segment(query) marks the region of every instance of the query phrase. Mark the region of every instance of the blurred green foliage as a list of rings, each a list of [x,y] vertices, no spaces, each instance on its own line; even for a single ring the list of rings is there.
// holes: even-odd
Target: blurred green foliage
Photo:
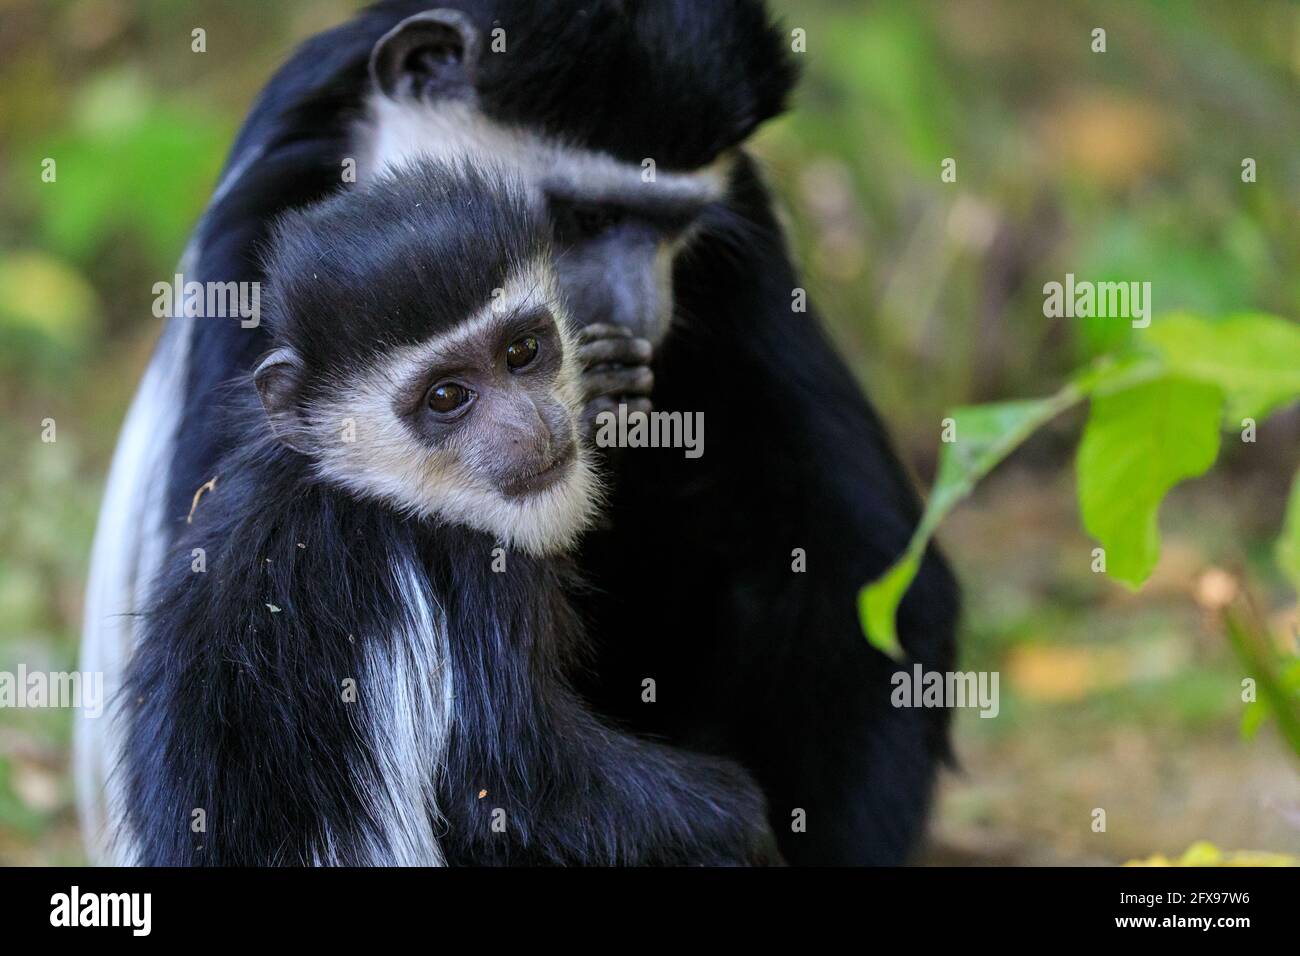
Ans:
[[[1294,317],[1300,296],[1300,159],[1296,89],[1297,8],[1289,3],[1067,2],[1044,4],[976,0],[952,3],[790,4],[784,18],[808,31],[805,79],[794,113],[759,136],[786,194],[811,285],[839,338],[894,419],[928,424],[933,436],[942,409],[974,399],[1048,391],[1078,363],[1120,345],[1130,333],[1123,322],[1043,320],[1042,285],[1069,272],[1094,281],[1151,280],[1158,310],[1219,314],[1251,308]],[[1090,51],[1090,30],[1107,29],[1107,52]],[[1256,161],[1257,182],[1242,183],[1240,164],[1248,156]],[[957,182],[940,182],[940,163],[955,158]]]
[[[38,242],[75,262],[93,261],[107,238],[127,234],[140,243],[140,251],[152,262],[166,262],[176,257],[193,223],[195,212],[206,200],[208,183],[215,179],[234,127],[203,112],[196,115],[160,101],[137,70],[108,72],[92,79],[80,94],[68,130],[40,144],[39,150],[25,157],[24,166],[37,168],[43,155],[57,158],[59,178],[55,185],[30,177],[19,179],[34,207]]]

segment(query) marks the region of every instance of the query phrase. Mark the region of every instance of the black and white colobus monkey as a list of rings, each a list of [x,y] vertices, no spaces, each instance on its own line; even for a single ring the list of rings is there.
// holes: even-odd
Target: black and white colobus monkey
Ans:
[[[242,406],[237,392],[229,428],[242,442],[219,460],[220,483],[202,499],[165,568],[128,671],[127,794],[137,862],[151,865],[388,864],[740,864],[775,860],[761,793],[738,765],[635,739],[595,720],[567,685],[565,671],[581,628],[565,597],[564,551],[572,546],[596,507],[589,451],[579,440],[580,412],[592,398],[635,391],[639,372],[627,337],[586,343],[600,363],[582,371],[552,273],[546,227],[508,180],[490,172],[420,166],[284,217],[267,266],[274,348],[257,366]],[[206,573],[194,573],[194,549],[205,556]],[[617,372],[602,367],[611,354],[624,360]]]
[[[703,458],[686,459],[679,449],[629,449],[616,462],[607,523],[583,539],[579,564],[595,586],[579,607],[598,643],[585,692],[600,709],[638,730],[736,758],[753,770],[763,788],[783,855],[791,863],[891,863],[905,860],[921,834],[937,764],[948,753],[946,712],[893,708],[889,701],[895,664],[864,644],[855,614],[855,592],[900,554],[918,518],[918,502],[880,422],[809,312],[791,309],[800,286],[767,192],[741,144],[757,125],[780,111],[794,79],[785,41],[758,0],[392,0],[305,44],[271,81],[248,118],[181,267],[188,280],[262,280],[257,251],[277,214],[330,194],[353,164],[362,182],[417,155],[505,164],[551,212],[561,293],[577,323],[616,323],[655,343],[653,401],[660,409],[704,412],[709,440]],[[240,437],[215,413],[227,382],[250,372],[268,345],[266,332],[229,319],[171,319],[130,413],[112,470],[92,563],[83,667],[104,672],[111,687],[136,639],[132,613],[145,605],[147,582],[184,525],[194,495]],[[900,639],[913,661],[940,671],[953,666],[957,590],[942,559],[931,553],[900,611]],[[92,847],[124,818],[126,799],[109,770],[120,749],[113,721],[83,722],[78,746],[83,814]],[[641,699],[645,679],[656,681],[655,703]]]

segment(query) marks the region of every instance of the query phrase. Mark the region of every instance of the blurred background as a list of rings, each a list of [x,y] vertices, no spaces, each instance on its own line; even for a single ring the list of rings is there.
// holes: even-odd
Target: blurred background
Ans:
[[[839,346],[889,422],[920,483],[932,477],[943,411],[956,404],[1046,394],[1128,325],[1044,318],[1042,285],[1070,273],[1092,280],[1151,280],[1157,312],[1186,307],[1208,315],[1253,308],[1296,318],[1300,287],[1300,7],[1286,0],[1114,0],[901,2],[772,0],[788,27],[807,30],[804,76],[792,113],[763,129],[754,142],[780,196],[808,287]],[[956,721],[961,769],[945,779],[927,863],[1103,863],[1179,853],[1201,839],[1225,849],[1300,853],[1300,779],[1294,754],[1240,702],[1241,669],[1208,609],[1221,572],[1252,587],[1284,651],[1295,655],[1300,615],[1269,554],[1300,455],[1300,419],[1293,410],[1271,420],[1255,445],[1229,442],[1214,472],[1177,490],[1163,510],[1164,555],[1153,579],[1135,595],[1089,572],[1090,547],[1075,510],[1071,455],[1081,421],[1067,416],[1028,444],[946,522],[939,537],[966,586],[963,667],[1001,672],[1001,716],[991,721],[964,710]],[[170,276],[239,123],[260,87],[297,42],[344,19],[359,5],[339,0],[0,0],[0,669],[75,669],[84,579],[98,501],[121,418],[158,332],[151,285]],[[61,710],[0,710],[0,864],[81,862],[67,765],[71,715]],[[57,157],[58,182],[41,182],[42,158]],[[207,29],[207,53],[191,53],[191,29]],[[1107,809],[1107,833],[1092,833],[1092,808]],[[940,182],[940,162],[956,158],[957,182]],[[1257,183],[1241,182],[1243,158],[1257,161]],[[1093,28],[1106,29],[1106,53],[1090,51]],[[57,442],[39,440],[45,418],[57,421]]]

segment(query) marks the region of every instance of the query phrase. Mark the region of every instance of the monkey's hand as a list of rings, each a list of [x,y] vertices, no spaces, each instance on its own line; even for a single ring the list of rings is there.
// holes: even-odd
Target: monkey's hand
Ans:
[[[650,396],[654,382],[653,372],[649,366],[653,351],[650,341],[633,336],[628,330],[612,324],[596,323],[585,327],[579,331],[577,353],[581,368],[581,383],[584,405],[582,420],[583,434],[588,441],[593,441],[598,427],[598,416],[605,412],[617,414],[620,405],[627,405],[627,411],[648,413],[652,407]]]

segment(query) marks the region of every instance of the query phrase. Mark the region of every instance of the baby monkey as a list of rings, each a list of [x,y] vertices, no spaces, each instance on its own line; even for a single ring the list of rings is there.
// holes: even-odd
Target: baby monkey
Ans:
[[[245,441],[224,455],[212,490],[199,499],[176,554],[154,586],[142,638],[128,672],[125,778],[129,826],[121,856],[149,865],[460,864],[757,864],[777,862],[762,795],[741,766],[632,737],[600,721],[570,689],[567,674],[581,656],[581,626],[565,595],[575,585],[566,554],[594,515],[599,489],[581,424],[610,403],[646,401],[651,385],[648,344],[604,326],[581,335],[570,328],[553,280],[546,221],[523,190],[499,171],[420,164],[285,217],[267,257],[267,320],[276,342],[230,410]]]

